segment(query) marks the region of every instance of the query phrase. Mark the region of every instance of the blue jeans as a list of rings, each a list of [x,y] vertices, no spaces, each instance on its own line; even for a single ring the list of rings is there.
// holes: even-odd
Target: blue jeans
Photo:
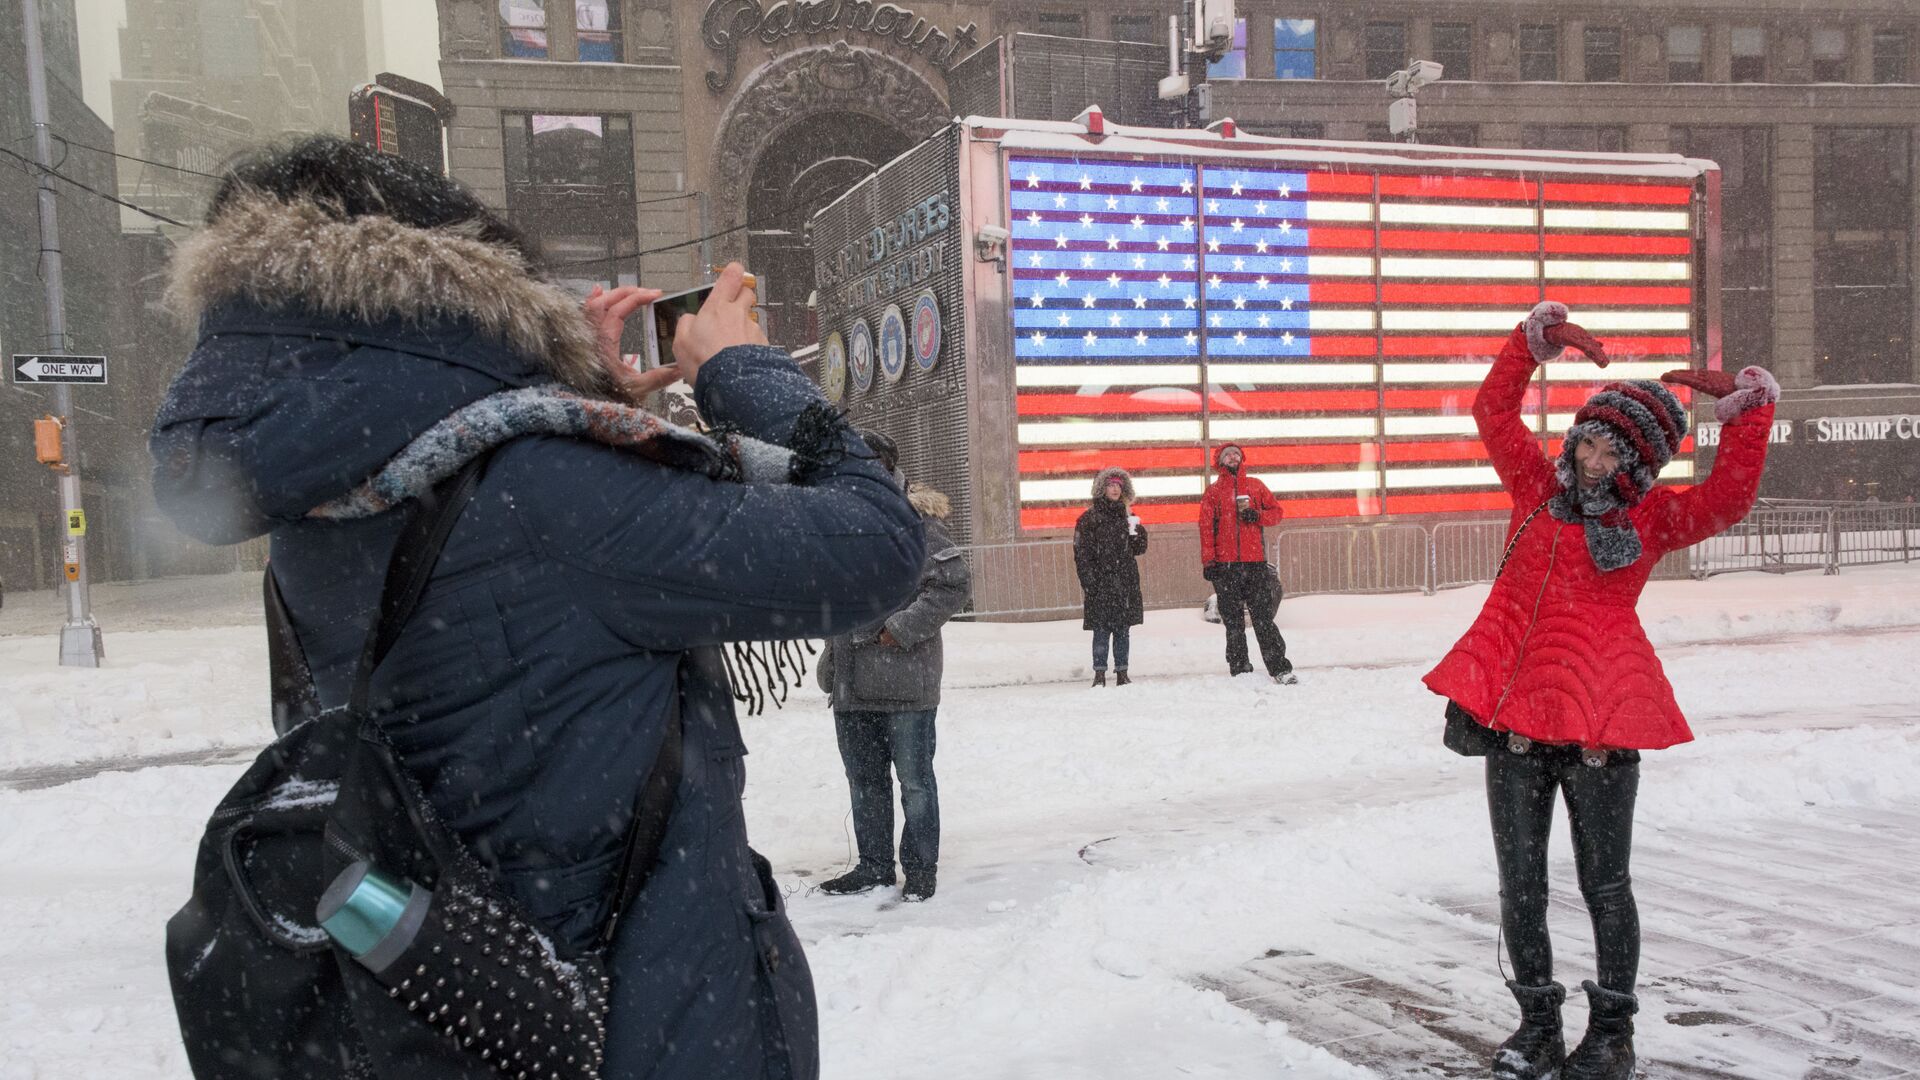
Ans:
[[[940,832],[937,787],[933,769],[936,709],[907,712],[835,711],[836,735],[850,790],[854,831],[862,867],[892,871],[894,864],[893,790],[889,767],[898,774],[905,824],[899,847],[899,864],[908,873],[937,868]]]
[[[1130,642],[1130,626],[1114,628],[1096,628],[1093,632],[1093,666],[1096,671],[1104,671],[1108,668],[1109,644],[1110,639],[1114,670],[1123,671],[1128,669]]]

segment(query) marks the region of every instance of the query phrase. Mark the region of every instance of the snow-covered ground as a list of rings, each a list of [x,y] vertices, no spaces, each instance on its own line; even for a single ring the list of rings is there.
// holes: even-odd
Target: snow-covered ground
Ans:
[[[1076,622],[952,627],[938,762],[944,829],[940,894],[929,904],[900,906],[892,895],[828,898],[810,888],[851,861],[845,789],[825,703],[806,688],[782,711],[748,720],[750,832],[781,873],[819,985],[827,1077],[1105,1078],[1464,1075],[1512,1011],[1494,964],[1494,876],[1478,767],[1439,746],[1440,704],[1417,679],[1473,617],[1485,587],[1424,596],[1289,599],[1280,618],[1304,681],[1294,688],[1223,676],[1218,629],[1189,612],[1156,612],[1134,635],[1132,688],[1087,689],[1086,639]],[[1641,612],[1700,739],[1643,765],[1636,872],[1647,936],[1640,1042],[1652,1076],[1901,1077],[1920,1064],[1920,794],[1920,568],[1872,568],[1829,577],[1740,575],[1650,586]],[[1,942],[0,1077],[185,1077],[160,955],[160,927],[184,897],[200,825],[266,731],[264,643],[246,578],[138,586],[108,628],[106,671],[54,669],[51,622],[9,596],[0,642],[0,792],[0,900],[14,928]],[[1565,982],[1588,977],[1592,957],[1561,829],[1554,921]],[[138,590],[200,605],[193,627],[143,613]]]

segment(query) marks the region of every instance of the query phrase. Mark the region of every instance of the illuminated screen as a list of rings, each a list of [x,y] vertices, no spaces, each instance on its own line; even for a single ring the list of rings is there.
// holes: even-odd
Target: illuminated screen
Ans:
[[[1232,441],[1294,519],[1506,509],[1510,505],[1484,455],[1470,412],[1477,385],[1513,328],[1543,296],[1566,302],[1616,359],[1606,371],[1572,358],[1548,366],[1526,401],[1526,417],[1544,432],[1561,431],[1597,384],[1617,378],[1648,378],[1691,361],[1693,335],[1692,191],[1671,181],[1603,183],[1410,173],[1339,173],[1165,161],[1023,156],[1009,158],[1021,525],[1032,530],[1072,526],[1101,467],[1118,464],[1134,473],[1139,515],[1148,522],[1194,522],[1205,483],[1207,449]],[[1687,483],[1691,457],[1670,463],[1662,479]]]

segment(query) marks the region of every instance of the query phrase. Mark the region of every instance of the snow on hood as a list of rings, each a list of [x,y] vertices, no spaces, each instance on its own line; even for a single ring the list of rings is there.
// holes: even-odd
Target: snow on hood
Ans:
[[[517,253],[459,229],[422,229],[376,215],[341,221],[313,204],[289,204],[263,197],[240,199],[180,249],[172,267],[169,301],[183,316],[200,319],[200,340],[157,415],[151,440],[156,502],[184,532],[209,543],[234,543],[300,519],[315,507],[360,485],[414,438],[462,406],[499,390],[557,381],[596,396],[604,390],[596,340],[576,297],[534,275]]]

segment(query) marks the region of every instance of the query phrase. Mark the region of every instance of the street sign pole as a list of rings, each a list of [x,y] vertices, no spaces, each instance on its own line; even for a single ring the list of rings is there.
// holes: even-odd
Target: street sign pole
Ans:
[[[61,631],[59,663],[63,666],[98,667],[103,657],[102,632],[90,613],[84,515],[78,471],[77,441],[72,420],[71,389],[64,383],[53,384],[54,412],[60,421],[62,463],[56,466],[63,524],[63,571],[67,584],[67,616]],[[64,315],[64,293],[55,196],[51,179],[52,155],[39,0],[22,0],[29,104],[36,160],[39,166],[38,205],[41,236],[41,275],[44,285],[47,350],[52,354],[67,354],[68,345]]]

